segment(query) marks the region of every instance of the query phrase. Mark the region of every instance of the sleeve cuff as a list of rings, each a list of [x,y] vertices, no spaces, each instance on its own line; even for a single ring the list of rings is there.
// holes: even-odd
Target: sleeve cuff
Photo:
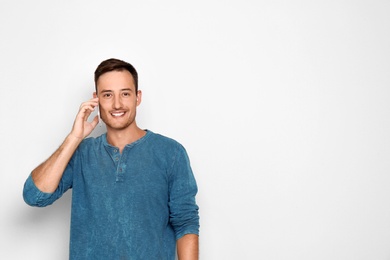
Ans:
[[[52,203],[48,202],[51,200],[49,200],[52,195],[52,193],[46,193],[39,190],[36,186],[32,178],[31,173],[24,184],[23,195],[24,200],[28,205],[32,206],[43,207],[48,205]]]

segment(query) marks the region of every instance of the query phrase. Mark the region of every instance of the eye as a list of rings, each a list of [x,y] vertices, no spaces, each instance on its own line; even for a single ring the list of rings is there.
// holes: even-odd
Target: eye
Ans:
[[[103,98],[108,98],[112,96],[112,94],[110,93],[104,93],[103,96]]]
[[[125,97],[129,97],[131,95],[130,92],[124,92],[121,94]]]

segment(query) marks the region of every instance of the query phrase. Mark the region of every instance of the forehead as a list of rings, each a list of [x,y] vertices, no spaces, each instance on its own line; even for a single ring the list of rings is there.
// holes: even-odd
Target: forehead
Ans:
[[[122,70],[124,71],[115,71],[107,72],[101,75],[97,81],[97,88],[98,92],[105,90],[114,90],[126,88],[135,91],[135,86],[133,77],[132,77],[131,73],[126,70]]]

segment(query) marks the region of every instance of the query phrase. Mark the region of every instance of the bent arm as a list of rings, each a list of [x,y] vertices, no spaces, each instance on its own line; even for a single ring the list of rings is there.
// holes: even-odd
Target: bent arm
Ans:
[[[98,104],[98,98],[94,98],[82,104],[77,115],[71,132],[59,148],[44,162],[32,171],[31,176],[36,187],[41,191],[47,193],[53,193],[57,188],[59,184],[66,167],[77,148],[84,138],[89,135],[96,126],[98,122],[98,116],[95,117],[92,122],[86,121],[91,113]]]
[[[41,191],[47,193],[53,193],[57,188],[61,179],[63,173],[66,167],[75,151],[82,140],[70,134],[66,138],[62,145],[44,162],[32,171],[31,175],[35,185]]]
[[[198,235],[192,234],[187,234],[177,240],[177,249],[178,259],[181,260],[198,260],[199,258],[199,242]]]

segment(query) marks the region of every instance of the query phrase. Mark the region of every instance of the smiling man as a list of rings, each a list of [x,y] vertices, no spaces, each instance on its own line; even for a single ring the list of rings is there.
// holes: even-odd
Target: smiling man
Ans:
[[[72,187],[72,200],[70,250],[70,259],[164,259],[171,260],[175,259],[176,249],[179,260],[198,259],[198,240],[199,224],[198,207],[195,200],[197,187],[186,151],[183,146],[174,140],[138,127],[136,121],[136,111],[142,100],[142,93],[138,88],[138,73],[131,64],[117,59],[109,59],[102,62],[95,71],[95,82],[96,90],[92,99],[83,103],[80,107],[71,131],[61,146],[44,162],[32,171],[25,183],[23,193],[26,203],[33,206],[43,207],[51,204],[63,195],[62,194]],[[101,118],[107,127],[107,132],[96,138],[86,138],[98,124],[98,115],[91,121],[86,120],[95,109],[99,109]]]

